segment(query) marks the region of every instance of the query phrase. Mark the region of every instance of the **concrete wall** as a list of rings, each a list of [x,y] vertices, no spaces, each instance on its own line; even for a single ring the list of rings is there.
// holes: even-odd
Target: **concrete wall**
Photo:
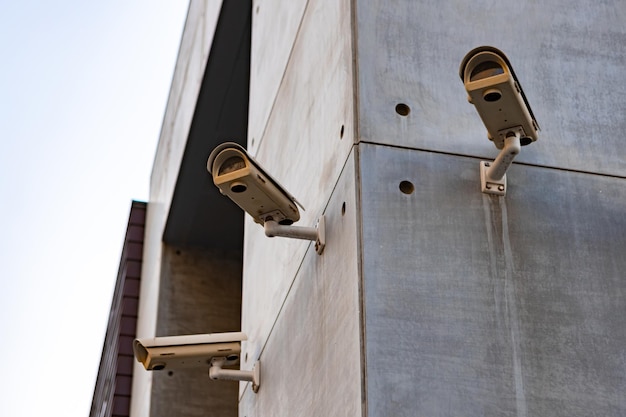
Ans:
[[[486,138],[486,132],[472,105],[465,100],[466,94],[457,72],[463,56],[473,48],[482,45],[493,45],[505,52],[513,65],[541,127],[539,142],[524,148],[517,162],[626,177],[626,150],[621,145],[620,132],[626,128],[626,88],[621,81],[626,63],[626,6],[619,0],[596,2],[582,0],[541,2],[527,1],[444,1],[433,4],[426,1],[404,0],[356,0],[359,86],[359,127],[361,140],[383,144],[450,153],[486,157],[495,155],[493,145]],[[400,102],[408,104],[412,110],[407,118],[398,117],[393,108]]]
[[[626,414],[626,331],[621,318],[626,311],[625,200],[626,149],[620,145],[620,134],[625,128],[626,87],[622,81],[626,59],[626,9],[621,2],[469,2],[379,1],[358,0],[356,4],[359,144],[363,241],[363,272],[368,416],[461,415],[537,416],[616,416]],[[493,159],[497,153],[473,107],[467,103],[457,67],[467,51],[485,43],[504,50],[515,69],[542,129],[538,143],[525,147],[508,174],[509,190],[504,199],[479,193],[478,157]],[[400,181],[411,181],[416,188],[411,195],[400,192]],[[407,103],[412,112],[403,117],[393,110],[398,103]]]
[[[165,336],[214,333],[238,331],[240,327],[241,295],[241,253],[237,251],[211,250],[176,247],[165,245],[163,251],[156,336]],[[238,384],[233,382],[217,382],[209,380],[207,367],[196,369],[166,370],[153,373],[151,404],[151,416],[169,416],[173,415],[196,416],[216,415],[225,416],[237,416]]]
[[[625,191],[622,179],[536,167],[515,166],[509,171],[516,183],[504,199],[479,193],[476,161],[470,158],[371,145],[361,145],[361,169],[363,216],[363,273],[366,319],[368,416],[460,415],[537,416],[620,416],[626,411],[626,364],[624,353],[626,338],[622,317],[626,311],[626,282],[624,278],[626,238]],[[410,181],[416,186],[412,195],[400,192],[399,182]]]
[[[353,98],[350,41],[350,11],[348,2],[310,2],[297,32],[292,34],[293,49],[288,65],[282,69],[278,64],[274,71],[285,72],[276,97],[266,96],[274,109],[263,130],[264,134],[251,144],[256,133],[253,126],[249,130],[249,148],[259,162],[305,206],[299,225],[312,226],[324,210],[353,145]],[[261,348],[307,249],[311,246],[309,242],[281,239],[266,240],[263,229],[246,217],[246,230],[244,272],[253,276],[271,274],[276,285],[252,278],[247,281],[244,299],[248,293],[255,294],[254,298],[245,301],[247,307],[242,314],[262,318],[263,322],[251,322],[248,331],[251,338],[248,348],[256,355]],[[281,31],[281,26],[273,22],[259,28],[254,22],[264,19],[274,19],[282,14],[277,10],[296,6],[297,2],[286,4],[282,3],[274,9],[264,10],[269,4],[262,3],[253,7],[253,38],[270,38],[274,35],[256,33],[261,29]],[[260,80],[251,79],[251,103],[257,101],[268,87]],[[262,50],[252,50],[252,69],[266,61]],[[319,61],[333,63],[321,71],[317,65]],[[251,119],[256,117],[251,104]],[[285,123],[284,115],[289,115],[289,123]],[[319,31],[320,25],[331,29]]]
[[[246,368],[259,357],[263,364],[262,388],[256,395],[242,383],[240,416],[296,415],[438,416],[623,415],[626,411],[625,329],[620,320],[626,311],[624,270],[626,150],[619,143],[625,127],[626,86],[621,80],[626,59],[626,8],[619,2],[446,2],[357,0],[351,1],[308,0],[290,2],[254,1],[248,147],[258,160],[307,207],[300,224],[310,226],[321,213],[329,215],[328,246],[322,257],[315,254],[310,243],[265,237],[261,228],[246,217],[242,328],[251,338],[244,346]],[[497,46],[509,56],[542,128],[538,142],[523,149],[509,173],[509,192],[505,198],[480,194],[478,160],[498,155],[473,107],[469,105],[457,70],[464,55],[479,44]],[[335,219],[338,204],[346,201],[344,219],[355,219],[354,231]],[[399,102],[411,107],[407,117],[394,111]],[[403,180],[415,186],[408,195],[399,188]],[[344,194],[353,180],[354,200]],[[338,345],[344,354],[332,355]]]
[[[185,146],[204,73],[221,5],[221,1],[191,1],[185,26],[166,110],[152,172],[150,188],[150,197],[147,212],[141,286],[137,330],[137,337],[155,337],[157,330],[157,319],[163,245],[162,238]],[[150,405],[152,393],[152,373],[145,371],[140,364],[136,362],[134,372],[131,411],[132,417],[146,417],[150,415]]]
[[[247,217],[245,225],[242,329],[250,338],[243,346],[244,368],[250,368],[254,360],[260,357],[262,365],[262,386],[258,394],[252,393],[247,384],[241,387],[240,415],[360,415],[362,391],[358,265],[358,236],[355,159],[352,151],[355,133],[351,9],[350,1],[253,1],[253,14],[248,149],[305,207],[298,225],[312,226],[323,213],[326,217],[329,243],[323,256],[316,255],[312,242],[280,238],[267,239],[262,229]]]
[[[323,255],[316,255],[312,242],[266,237],[261,227],[245,216],[241,328],[249,337],[242,347],[242,369],[261,359],[261,389],[255,395],[247,382],[239,386],[239,414],[246,417],[270,415],[405,416],[534,416],[617,416],[626,414],[626,330],[620,319],[626,312],[625,205],[626,151],[620,140],[625,127],[626,85],[622,81],[626,58],[626,8],[618,1],[588,2],[450,1],[380,0],[253,0],[248,151],[307,208],[298,225],[312,226],[322,213],[327,219],[327,246]],[[187,249],[162,245],[161,239],[221,2],[192,1],[153,173],[147,224],[138,336],[213,331],[216,320],[199,312],[208,311],[212,293],[194,290],[222,256],[208,250],[186,254]],[[508,174],[509,189],[506,198],[480,194],[478,160],[497,156],[458,76],[458,66],[468,50],[485,43],[507,52],[542,128],[538,142],[524,148]],[[202,394],[206,376],[191,380],[136,372],[143,380],[133,386],[133,416],[150,416],[149,402],[163,414],[184,398],[190,416],[210,412]],[[182,393],[193,384],[192,398],[164,396],[168,388]],[[411,109],[404,117],[394,110],[401,102]],[[234,263],[228,273],[237,276]]]
[[[319,257],[311,245],[300,262],[294,277],[287,282],[284,296],[271,298],[265,291],[257,294],[250,290],[264,285],[270,288],[277,288],[284,276],[267,268],[258,272],[244,274],[243,330],[252,335],[243,355],[248,358],[243,367],[260,356],[262,366],[261,387],[257,395],[244,385],[239,416],[286,415],[312,416],[316,415],[331,416],[335,415],[358,416],[362,411],[361,397],[363,374],[359,319],[361,314],[359,297],[358,264],[359,252],[354,158],[349,158],[325,210],[328,234],[328,244],[323,255]],[[270,305],[269,312],[257,309],[258,317],[249,310],[262,304],[263,300]],[[259,335],[263,322],[272,320],[265,333]],[[260,345],[257,355],[253,349]],[[273,241],[263,243],[273,245]]]

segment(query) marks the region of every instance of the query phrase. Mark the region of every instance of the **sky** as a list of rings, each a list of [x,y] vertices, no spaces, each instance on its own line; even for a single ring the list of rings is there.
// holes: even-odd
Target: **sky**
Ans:
[[[0,416],[48,416],[87,417],[89,413],[132,199],[147,201],[150,175],[188,6],[188,0],[109,0],[102,2],[71,0],[45,1],[20,1],[0,0],[0,281],[0,353],[3,360],[0,382]]]

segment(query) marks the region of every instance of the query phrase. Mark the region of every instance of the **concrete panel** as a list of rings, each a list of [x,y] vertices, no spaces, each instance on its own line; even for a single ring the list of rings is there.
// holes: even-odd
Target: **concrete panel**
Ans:
[[[241,280],[242,266],[241,252],[236,250],[200,249],[167,246],[164,250],[163,265],[161,273],[161,291],[159,297],[159,310],[156,336],[161,336],[240,331],[241,294],[242,286]]]
[[[280,85],[283,78],[304,13],[308,0],[254,0],[252,11],[253,15],[251,55],[250,92],[250,108],[248,126],[248,146],[256,146],[262,137]]]
[[[626,191],[624,179],[516,165],[509,170],[509,192],[505,198],[480,193],[477,159],[372,145],[360,145],[360,167],[363,213],[363,272],[366,320],[367,404],[369,416],[544,416],[621,416],[626,414],[626,328],[622,322],[626,311],[626,256]],[[409,195],[399,189],[400,181],[411,181],[416,189]]]
[[[164,249],[156,336],[167,336],[240,331],[241,294],[241,253],[237,251],[204,250],[166,246]],[[237,416],[238,384],[230,381],[211,381],[208,377],[208,368],[202,368],[153,372],[153,378],[151,402],[151,416],[157,417],[177,415],[194,416],[204,416],[219,413],[220,416]]]
[[[209,2],[197,0],[192,0],[190,5],[175,69],[152,172],[150,188],[150,203],[156,202],[165,204],[168,211],[171,203],[175,185],[204,74],[222,4],[222,0]]]
[[[287,296],[260,356],[262,367],[261,387],[257,395],[246,389],[240,403],[239,416],[312,416],[347,416],[360,417],[362,413],[362,371],[360,335],[360,312],[358,266],[358,238],[354,159],[350,157],[325,211],[328,224],[328,245],[322,257],[318,255],[311,248],[307,253]]]
[[[490,0],[433,2],[408,0],[387,1],[377,0],[357,0],[357,14],[360,129],[361,140],[407,147],[494,158],[497,153],[495,148],[486,138],[486,131],[473,106],[467,103],[465,90],[458,75],[459,66],[464,55],[478,45],[492,45],[503,50],[511,61],[542,129],[538,142],[523,149],[518,159],[533,164],[626,176],[626,149],[622,145],[622,134],[626,129],[626,85],[623,80],[626,57],[626,5],[618,0],[595,2],[582,0],[542,2],[523,2],[512,0],[494,2]],[[411,111],[405,118],[394,111],[397,103],[409,104]]]
[[[150,187],[150,199],[147,211],[141,285],[137,327],[137,336],[142,337],[151,337],[155,335],[157,317],[162,245],[161,240],[173,194],[176,180],[202,79],[222,1],[209,2],[193,0],[190,5],[175,69],[152,172]],[[131,416],[136,417],[146,417],[150,415],[150,399],[152,384],[152,374],[146,371],[135,361],[131,407]]]
[[[251,149],[258,161],[306,207],[297,225],[312,227],[323,212],[351,149],[354,139],[351,41],[350,34],[350,5],[348,1],[324,0],[309,3],[293,51],[262,141]],[[250,339],[250,353],[256,356],[264,344],[281,306],[307,251],[311,250],[312,242],[281,238],[268,239],[261,228],[246,215],[244,250],[244,292],[243,327]],[[319,62],[325,63],[324,71],[319,70]]]

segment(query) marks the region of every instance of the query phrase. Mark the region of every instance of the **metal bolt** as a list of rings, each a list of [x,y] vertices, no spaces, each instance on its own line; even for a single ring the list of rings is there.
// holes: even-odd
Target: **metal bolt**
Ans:
[[[504,186],[503,185],[499,185],[498,189],[500,190],[498,191],[504,191]]]
[[[486,189],[491,189],[491,185],[490,184],[486,184]]]

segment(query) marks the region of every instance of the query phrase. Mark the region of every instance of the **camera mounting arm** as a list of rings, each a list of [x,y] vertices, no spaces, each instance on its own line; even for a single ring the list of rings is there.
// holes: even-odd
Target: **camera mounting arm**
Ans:
[[[323,215],[319,218],[315,227],[305,227],[286,225],[281,225],[277,222],[273,220],[266,220],[264,223],[264,228],[266,236],[271,237],[275,237],[275,236],[308,240],[314,241],[316,252],[321,255],[325,246],[325,220]]]
[[[260,386],[260,361],[257,361],[251,371],[239,370],[223,369],[223,367],[229,360],[225,357],[220,357],[211,359],[211,365],[209,369],[209,379],[216,380],[247,381],[252,383],[252,389],[256,394]]]
[[[481,191],[488,194],[505,195],[507,186],[506,176],[506,172],[512,163],[515,157],[520,153],[521,149],[520,139],[523,137],[523,128],[521,126],[499,132],[499,134],[504,136],[504,145],[502,150],[493,162],[480,161]]]

